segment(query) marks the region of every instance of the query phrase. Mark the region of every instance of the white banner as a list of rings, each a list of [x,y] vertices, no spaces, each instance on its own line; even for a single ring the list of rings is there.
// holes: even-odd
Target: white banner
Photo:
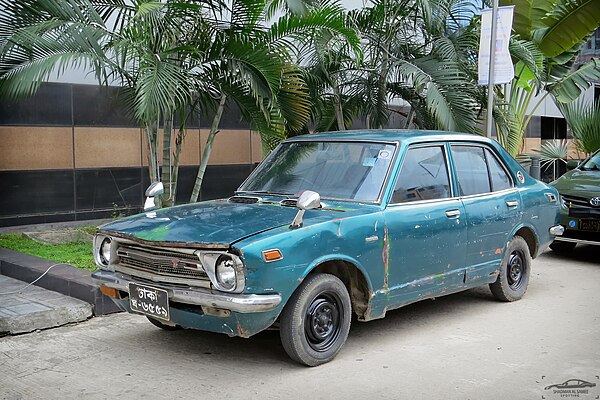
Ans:
[[[494,74],[493,80],[494,84],[507,83],[513,79],[514,75],[514,68],[509,51],[509,42],[512,26],[514,6],[498,7],[497,19],[497,23]],[[482,11],[480,43],[479,49],[478,72],[478,83],[481,85],[487,85],[489,81],[489,73],[490,51],[492,24],[492,9],[487,9]]]

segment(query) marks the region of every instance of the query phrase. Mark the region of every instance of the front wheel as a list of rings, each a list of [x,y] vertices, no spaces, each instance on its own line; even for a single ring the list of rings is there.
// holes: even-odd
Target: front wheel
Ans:
[[[335,357],[347,339],[351,318],[351,302],[347,289],[341,280],[335,276],[330,274],[320,273],[308,276],[292,296],[282,311],[280,322],[280,335],[283,346],[288,355],[297,362],[309,366],[315,366],[329,362]]]
[[[509,302],[521,299],[525,293],[527,289],[529,281],[531,266],[531,258],[528,246],[525,240],[519,236],[515,236],[508,245],[503,259],[501,263],[499,274],[496,281],[490,285],[491,292],[496,299]]]

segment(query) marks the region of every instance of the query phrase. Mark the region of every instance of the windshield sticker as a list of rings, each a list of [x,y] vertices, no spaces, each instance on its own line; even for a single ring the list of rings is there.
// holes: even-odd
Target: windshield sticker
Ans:
[[[376,162],[376,158],[365,158],[363,161],[362,165],[365,167],[372,167],[374,166]]]
[[[380,150],[379,153],[378,158],[385,160],[390,159],[391,155],[391,152],[387,150]]]

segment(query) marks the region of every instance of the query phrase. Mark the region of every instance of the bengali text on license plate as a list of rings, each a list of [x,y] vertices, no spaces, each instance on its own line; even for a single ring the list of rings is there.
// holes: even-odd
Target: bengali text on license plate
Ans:
[[[129,284],[130,300],[130,307],[133,312],[137,312],[145,314],[149,316],[164,320],[169,320],[170,316],[169,314],[168,293],[166,290],[131,283]]]

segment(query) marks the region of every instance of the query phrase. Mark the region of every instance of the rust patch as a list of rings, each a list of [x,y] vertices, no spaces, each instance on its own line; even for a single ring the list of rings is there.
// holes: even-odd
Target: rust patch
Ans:
[[[236,327],[237,335],[240,337],[246,338],[250,337],[250,335],[242,326],[239,321],[236,323]]]
[[[383,288],[387,291],[389,287],[389,244],[388,229],[386,225],[384,228],[384,233],[382,253],[382,259],[384,266],[384,277]]]

